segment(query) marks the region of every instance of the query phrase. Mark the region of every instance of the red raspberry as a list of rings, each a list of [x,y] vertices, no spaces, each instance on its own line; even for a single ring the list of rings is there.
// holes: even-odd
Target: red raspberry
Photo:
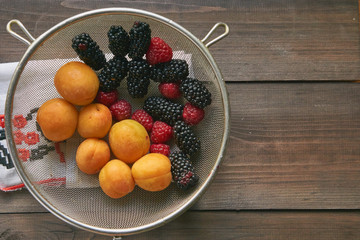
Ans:
[[[150,152],[153,153],[158,153],[162,154],[166,156],[169,156],[170,154],[170,146],[166,144],[151,144],[150,147]]]
[[[116,121],[120,121],[125,119],[129,119],[131,115],[132,108],[130,103],[127,101],[122,99],[117,101],[109,107],[111,113],[113,117]]]
[[[204,110],[193,105],[189,103],[186,103],[184,107],[183,113],[182,115],[184,122],[188,124],[189,125],[195,125],[197,124],[204,118],[205,112]]]
[[[161,94],[165,97],[169,99],[175,99],[180,97],[181,96],[180,85],[179,83],[166,83],[164,82],[159,84],[158,88]]]
[[[158,37],[153,37],[151,40],[150,45],[146,54],[146,58],[147,62],[151,65],[154,65],[158,63],[167,62],[171,60],[173,55],[172,49],[171,48],[165,41]]]
[[[115,90],[109,92],[99,91],[96,97],[96,101],[99,103],[106,105],[108,107],[109,107],[118,100],[118,92],[115,88]]]
[[[172,127],[164,122],[159,121],[155,121],[155,122],[153,125],[153,126],[150,137],[152,143],[164,143],[170,140],[172,137],[173,132]]]
[[[153,124],[153,119],[146,111],[142,109],[138,109],[133,113],[131,118],[136,121],[143,125],[148,132],[150,132],[152,130]]]

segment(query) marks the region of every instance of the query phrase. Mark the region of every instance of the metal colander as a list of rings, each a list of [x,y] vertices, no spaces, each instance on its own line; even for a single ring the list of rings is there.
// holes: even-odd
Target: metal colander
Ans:
[[[18,20],[13,20],[8,23],[7,29],[13,36],[30,45],[17,67],[9,87],[6,103],[5,120],[7,140],[16,169],[28,190],[42,205],[59,218],[77,227],[105,235],[121,236],[142,232],[162,225],[178,216],[189,208],[204,192],[212,180],[223,156],[229,132],[229,105],[225,85],[217,65],[209,52],[208,47],[228,34],[228,26],[223,23],[216,24],[206,37],[201,41],[184,28],[172,21],[156,14],[136,9],[120,8],[109,8],[86,12],[67,19],[53,27],[35,40]],[[200,178],[199,185],[187,191],[182,191],[172,184],[165,190],[160,192],[148,192],[136,187],[133,192],[120,199],[112,199],[105,195],[97,184],[97,176],[86,176],[77,170],[74,156],[77,146],[83,139],[76,133],[72,138],[61,143],[48,142],[42,135],[36,123],[36,109],[46,100],[60,96],[53,85],[53,78],[57,70],[65,63],[74,60],[79,60],[71,45],[71,40],[75,35],[86,32],[95,40],[109,59],[112,55],[108,49],[107,32],[111,25],[122,25],[128,32],[135,21],[145,21],[151,26],[152,36],[162,37],[174,50],[174,58],[184,58],[190,66],[190,76],[195,77],[204,83],[212,94],[212,104],[206,108],[205,119],[193,129],[201,141],[202,146],[200,152],[191,159]],[[133,100],[127,95],[125,79],[119,88],[120,96],[130,101],[134,110],[142,107],[144,99]],[[225,29],[224,33],[206,44],[205,43],[215,29],[222,25]],[[30,42],[10,29],[13,23],[19,25],[30,40]],[[152,82],[147,96],[158,95],[157,83]]]

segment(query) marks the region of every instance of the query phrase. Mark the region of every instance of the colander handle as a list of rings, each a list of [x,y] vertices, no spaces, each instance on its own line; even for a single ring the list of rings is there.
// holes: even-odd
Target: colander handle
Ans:
[[[19,20],[14,19],[9,21],[6,28],[9,33],[15,38],[19,40],[28,45],[30,45],[35,39],[28,31],[24,26]],[[23,32],[31,41],[31,42],[12,30],[11,27],[13,24],[17,24]]]
[[[222,22],[219,22],[215,24],[207,34],[201,41],[203,43],[204,43],[207,48],[211,46],[212,45],[225,37],[229,34],[229,29],[228,25]],[[218,27],[224,27],[224,33],[220,35],[214,39],[210,41],[207,43],[205,43]]]

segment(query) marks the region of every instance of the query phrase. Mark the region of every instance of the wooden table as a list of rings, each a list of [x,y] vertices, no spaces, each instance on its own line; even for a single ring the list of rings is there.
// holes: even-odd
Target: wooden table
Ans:
[[[99,1],[87,2],[74,0],[60,1],[13,1],[0,0],[0,63],[19,61],[26,49],[25,45],[12,38],[5,30],[6,23],[12,19],[20,19],[35,38],[57,23],[73,15],[87,10],[106,7],[126,7],[139,8],[160,14],[175,21],[201,39],[217,21],[226,22],[230,28],[230,35],[209,49],[222,71],[229,93],[231,108],[231,130],[228,148],[215,180],[203,197],[188,211],[180,217],[162,227],[139,235],[126,237],[128,239],[360,239],[360,233],[360,84],[355,82],[360,79],[359,16],[358,2],[353,0],[326,1],[294,0],[267,1],[263,0],[159,1]],[[98,235],[75,228],[59,220],[45,209],[25,190],[0,194],[0,239],[110,239],[105,236]]]

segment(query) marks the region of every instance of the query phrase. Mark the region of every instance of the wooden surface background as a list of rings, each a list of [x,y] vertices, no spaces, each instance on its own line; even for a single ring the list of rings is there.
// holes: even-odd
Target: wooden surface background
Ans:
[[[19,61],[28,47],[10,36],[5,30],[6,22],[15,18],[21,20],[31,33],[36,37],[64,19],[87,10],[108,7],[126,7],[139,8],[160,14],[175,21],[201,39],[215,23],[221,21],[230,26],[230,35],[209,49],[221,70],[228,89],[231,108],[231,130],[228,148],[215,180],[203,197],[186,213],[164,226],[149,232],[127,237],[124,239],[360,239],[360,106],[360,84],[354,81],[360,80],[359,13],[358,1],[352,0],[331,1],[327,0],[241,0],[181,1],[177,0],[159,1],[84,1],[76,0],[54,1],[13,1],[0,0],[0,63]],[[0,239],[106,239],[110,238],[74,228],[58,219],[41,206],[25,189],[17,192],[0,193]]]

